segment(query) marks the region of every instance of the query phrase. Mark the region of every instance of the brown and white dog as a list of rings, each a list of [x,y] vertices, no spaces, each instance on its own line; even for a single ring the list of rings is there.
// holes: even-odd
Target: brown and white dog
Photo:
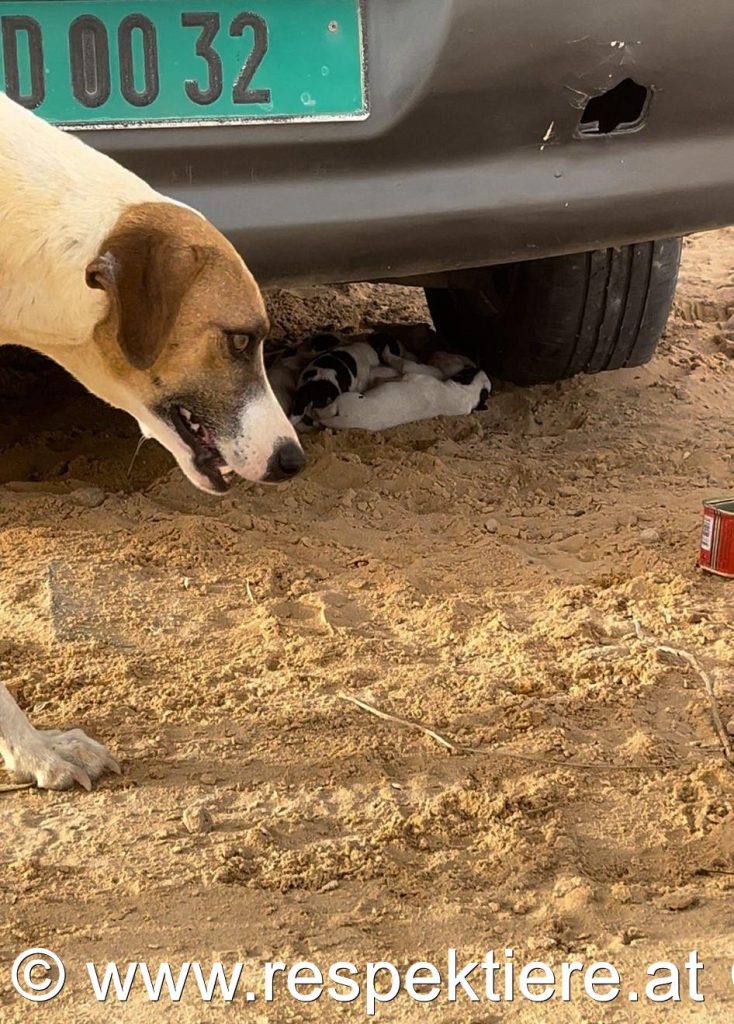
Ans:
[[[258,286],[235,249],[202,215],[162,195],[116,163],[0,95],[0,343],[34,348],[63,366],[97,396],[135,416],[144,435],[155,438],[169,450],[192,483],[211,494],[225,492],[234,473],[253,481],[279,480],[295,475],[305,463],[294,429],[276,401],[264,370],[262,348],[269,322]],[[17,779],[57,790],[78,783],[86,787],[106,769],[118,768],[106,750],[79,730],[63,733],[35,729],[0,682],[0,756]]]

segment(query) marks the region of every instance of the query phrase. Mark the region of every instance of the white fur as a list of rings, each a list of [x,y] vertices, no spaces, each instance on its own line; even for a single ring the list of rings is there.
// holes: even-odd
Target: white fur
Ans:
[[[229,467],[246,478],[255,481],[263,478],[274,450],[286,441],[298,442],[296,431],[284,413],[262,366],[263,383],[258,394],[247,395],[242,409],[237,439],[220,443],[220,451]]]
[[[371,431],[379,431],[402,424],[443,415],[464,415],[472,412],[478,405],[483,390],[489,391],[492,387],[485,373],[478,371],[472,383],[465,385],[452,381],[442,381],[423,374],[409,374],[398,381],[379,384],[364,395],[344,393],[327,409],[317,411],[317,415],[323,426],[339,429],[361,429]]]
[[[439,369],[431,365],[407,359],[401,361],[400,376],[416,375],[420,375],[434,378],[441,381],[446,380],[446,375]],[[393,372],[399,372],[394,369]]]
[[[399,380],[402,375],[399,371],[389,366],[379,365],[371,370],[368,390],[381,382],[394,381]]]
[[[32,726],[5,686],[0,682],[0,753],[6,768],[18,782],[31,782],[43,788],[64,789],[78,783],[87,789],[91,789],[91,782],[108,769],[119,773],[119,766],[102,745],[88,737],[78,728],[65,733],[57,730],[40,731]]]
[[[55,128],[0,94],[0,343],[22,344],[49,353],[58,346],[72,347],[85,344],[106,306],[104,293],[87,288],[84,270],[98,253],[100,245],[128,204],[163,200],[161,196],[141,180],[105,156]]]

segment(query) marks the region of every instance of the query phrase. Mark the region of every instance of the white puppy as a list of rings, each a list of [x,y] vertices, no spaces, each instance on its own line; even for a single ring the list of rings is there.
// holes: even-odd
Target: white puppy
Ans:
[[[484,406],[491,392],[491,384],[485,372],[469,367],[452,380],[445,381],[421,374],[408,374],[398,381],[379,384],[364,395],[351,392],[342,394],[327,408],[313,411],[322,426],[338,429],[361,429],[376,432],[402,424],[440,416],[466,415]]]

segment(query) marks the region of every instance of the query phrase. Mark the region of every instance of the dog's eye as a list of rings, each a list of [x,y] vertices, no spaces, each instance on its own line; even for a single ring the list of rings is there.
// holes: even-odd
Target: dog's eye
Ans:
[[[226,331],[224,332],[230,354],[237,359],[244,354],[252,343],[253,339],[252,334],[236,331]]]

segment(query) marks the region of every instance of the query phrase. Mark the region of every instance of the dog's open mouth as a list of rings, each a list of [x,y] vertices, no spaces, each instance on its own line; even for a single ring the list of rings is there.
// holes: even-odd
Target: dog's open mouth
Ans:
[[[210,482],[216,491],[225,492],[230,484],[233,472],[227,465],[216,444],[213,432],[197,416],[184,406],[174,405],[170,407],[170,418],[178,434],[192,452],[194,465]]]

